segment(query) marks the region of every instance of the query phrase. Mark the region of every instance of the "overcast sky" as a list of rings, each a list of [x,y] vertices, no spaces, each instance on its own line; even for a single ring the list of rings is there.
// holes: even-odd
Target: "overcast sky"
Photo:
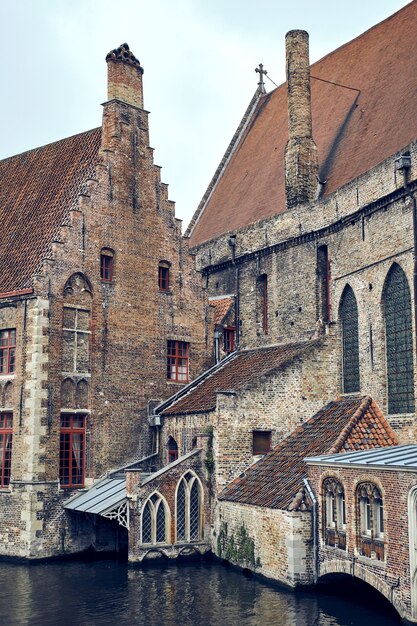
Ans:
[[[256,88],[258,77],[253,70],[261,61],[276,84],[283,83],[285,74],[285,32],[295,28],[306,29],[310,35],[310,61],[314,62],[329,52],[355,37],[407,4],[404,0],[299,0],[295,2],[273,0],[0,0],[0,73],[1,81],[0,118],[1,132],[0,159],[101,125],[101,104],[106,98],[106,53],[126,41],[144,68],[144,107],[151,112],[150,127],[151,146],[155,148],[155,163],[162,166],[162,180],[170,185],[169,197],[177,203],[176,213],[186,226],[199,202]],[[267,79],[266,86],[269,91],[274,86]]]

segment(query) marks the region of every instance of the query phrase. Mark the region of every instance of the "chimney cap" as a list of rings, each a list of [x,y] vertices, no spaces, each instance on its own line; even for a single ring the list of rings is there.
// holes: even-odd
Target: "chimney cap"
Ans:
[[[144,71],[140,64],[139,60],[136,58],[130,50],[128,43],[123,43],[117,48],[109,52],[106,56],[106,62],[112,61],[125,63],[137,68],[143,75]]]

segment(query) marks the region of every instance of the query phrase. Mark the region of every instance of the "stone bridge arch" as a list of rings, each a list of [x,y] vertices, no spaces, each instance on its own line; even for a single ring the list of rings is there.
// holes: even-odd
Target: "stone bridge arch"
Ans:
[[[352,582],[359,581],[373,588],[374,591],[379,593],[403,619],[409,617],[406,609],[401,600],[398,592],[399,580],[393,580],[393,577],[385,578],[385,569],[380,572],[374,567],[372,571],[366,564],[360,562],[355,558],[350,560],[344,559],[333,559],[320,564],[317,584],[324,584],[327,582],[341,580],[349,578]]]

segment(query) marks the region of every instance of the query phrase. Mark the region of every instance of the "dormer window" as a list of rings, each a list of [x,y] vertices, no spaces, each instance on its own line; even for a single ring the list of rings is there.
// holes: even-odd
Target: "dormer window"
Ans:
[[[169,291],[170,285],[170,275],[169,277],[170,269],[170,263],[166,261],[162,261],[159,263],[158,282],[159,286],[159,290],[164,292]]]
[[[100,261],[100,276],[102,281],[109,282],[113,280],[114,260],[114,252],[110,249],[106,248],[102,248],[101,252]]]

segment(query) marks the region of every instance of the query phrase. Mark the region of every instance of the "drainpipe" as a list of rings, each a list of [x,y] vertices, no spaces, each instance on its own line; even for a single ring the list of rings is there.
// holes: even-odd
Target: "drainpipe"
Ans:
[[[395,170],[401,172],[403,176],[404,186],[406,193],[410,199],[412,204],[413,234],[413,287],[414,295],[413,300],[415,332],[415,347],[416,359],[417,357],[417,204],[416,199],[409,187],[408,183],[409,173],[411,169],[411,156],[406,152],[395,160]]]
[[[318,581],[319,573],[318,542],[318,503],[316,498],[309,483],[307,478],[304,478],[303,481],[307,491],[308,495],[312,502],[312,523],[313,545],[313,579],[315,585]]]

